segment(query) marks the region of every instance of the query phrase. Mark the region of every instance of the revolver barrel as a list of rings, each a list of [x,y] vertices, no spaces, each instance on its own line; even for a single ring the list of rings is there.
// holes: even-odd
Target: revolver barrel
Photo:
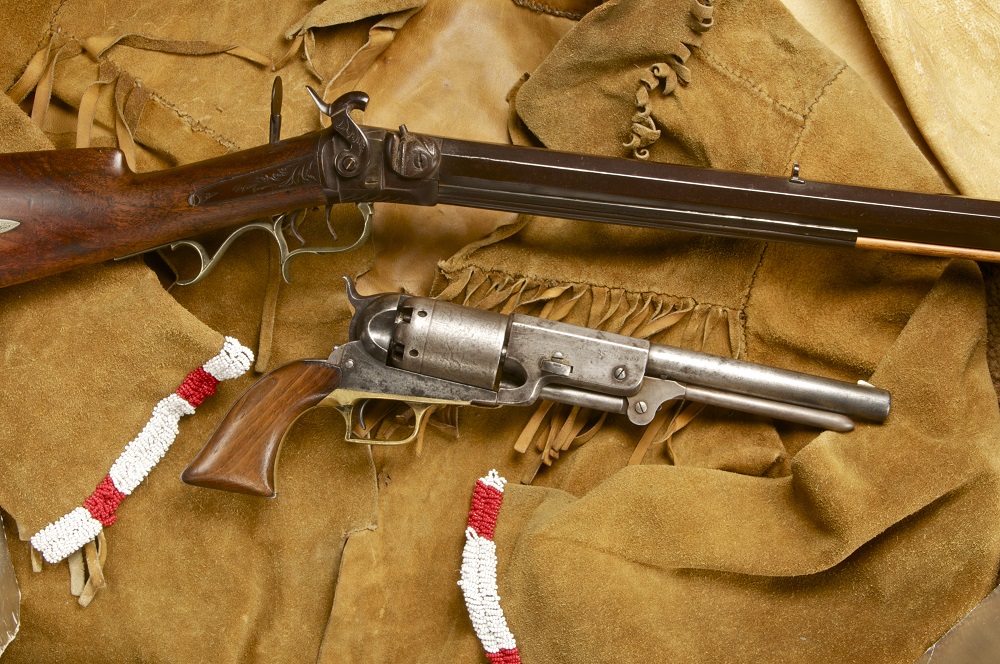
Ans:
[[[519,314],[504,315],[422,297],[395,294],[361,298],[352,288],[348,291],[357,310],[350,332],[377,360],[410,376],[423,376],[484,391],[489,396],[470,399],[479,406],[526,405],[540,398],[624,414],[635,424],[647,424],[664,403],[681,400],[703,403],[839,431],[853,430],[855,418],[880,423],[887,418],[890,407],[890,393],[861,381],[856,384],[655,343],[621,335]]]
[[[647,375],[673,380],[689,385],[791,404],[836,412],[867,421],[882,422],[887,418],[890,408],[890,393],[863,382],[853,384],[821,377],[654,343],[650,347]]]

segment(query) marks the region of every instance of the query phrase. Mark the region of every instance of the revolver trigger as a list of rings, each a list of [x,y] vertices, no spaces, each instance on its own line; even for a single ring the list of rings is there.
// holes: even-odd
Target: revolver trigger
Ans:
[[[346,424],[344,439],[346,442],[369,445],[402,445],[421,440],[429,415],[442,405],[451,405],[451,402],[423,402],[365,396],[355,393],[343,392],[336,395],[330,404],[340,413]]]
[[[357,407],[357,421],[363,432],[368,432],[368,426],[365,420],[368,408],[371,403],[371,399],[363,399]]]

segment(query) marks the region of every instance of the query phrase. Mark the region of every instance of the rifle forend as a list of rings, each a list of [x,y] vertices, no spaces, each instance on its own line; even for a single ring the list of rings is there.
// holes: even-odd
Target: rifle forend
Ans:
[[[283,233],[290,211],[322,205],[385,202],[421,205],[445,204],[755,239],[870,248],[1000,262],[1000,202],[803,181],[797,167],[789,179],[457,140],[357,125],[350,112],[364,110],[369,97],[361,92],[349,92],[329,105],[310,89],[316,103],[332,122],[329,128],[288,140],[278,140],[279,109],[272,108],[271,144],[159,172],[136,174],[127,169],[121,152],[114,149],[81,149],[0,155],[0,288],[85,265],[173,244],[190,244],[201,253],[204,274],[216,261],[188,237],[274,215],[272,222],[253,222],[236,231],[230,239],[249,228],[262,228],[276,235],[284,265],[296,253],[341,251],[355,247],[367,237],[368,220],[361,238],[351,246],[304,248],[289,252]]]
[[[504,315],[422,297],[395,294],[361,297],[350,286],[349,296],[355,309],[349,332],[351,341],[335,348],[327,360],[296,361],[264,376],[239,398],[214,434],[181,476],[189,484],[265,496],[274,496],[274,468],[281,441],[296,418],[313,406],[332,406],[342,413],[347,424],[346,441],[367,444],[402,444],[416,439],[427,413],[442,405],[488,406],[527,405],[542,399],[625,415],[633,424],[648,424],[663,404],[683,399],[841,432],[853,430],[856,419],[882,423],[889,415],[890,393],[865,383],[854,384],[653,343],[644,340],[518,314]],[[410,405],[414,424],[401,435],[387,439],[375,436],[364,411],[387,401]]]

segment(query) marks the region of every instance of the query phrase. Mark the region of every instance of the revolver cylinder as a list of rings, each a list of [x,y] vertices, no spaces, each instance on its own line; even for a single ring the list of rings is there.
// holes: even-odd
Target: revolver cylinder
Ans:
[[[659,344],[640,339],[519,314],[505,315],[432,299],[399,294],[362,297],[348,289],[356,311],[351,327],[351,338],[359,341],[373,359],[405,376],[443,381],[438,389],[480,390],[474,397],[465,393],[467,402],[483,406],[531,404],[539,398],[626,414],[634,424],[648,424],[662,404],[683,399],[839,431],[849,431],[855,426],[852,417],[879,423],[888,418],[890,393],[866,383],[850,383]]]
[[[388,362],[392,366],[416,373],[492,390],[496,389],[505,352],[510,317],[504,315],[437,301],[429,298],[409,297],[400,302],[393,330]]]

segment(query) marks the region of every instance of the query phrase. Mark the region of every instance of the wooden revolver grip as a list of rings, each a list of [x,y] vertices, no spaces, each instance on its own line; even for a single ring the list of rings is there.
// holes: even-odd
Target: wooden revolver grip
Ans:
[[[283,366],[267,374],[255,383],[238,399],[205,446],[182,473],[181,477],[185,484],[268,497],[274,497],[274,474],[279,447],[292,423],[305,412],[315,406],[336,388],[341,376],[340,368],[323,360],[300,360]]]

